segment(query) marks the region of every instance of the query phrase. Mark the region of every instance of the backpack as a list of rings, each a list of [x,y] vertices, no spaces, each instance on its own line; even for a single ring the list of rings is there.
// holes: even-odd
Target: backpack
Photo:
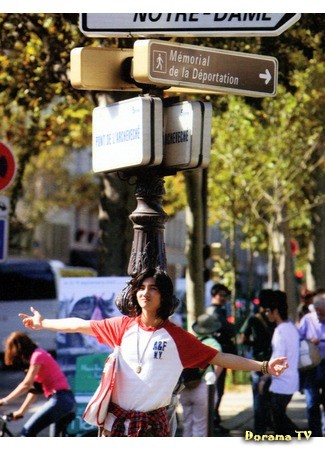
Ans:
[[[187,389],[193,389],[197,387],[201,382],[202,377],[206,369],[194,368],[184,368],[182,372],[181,377],[181,381]]]

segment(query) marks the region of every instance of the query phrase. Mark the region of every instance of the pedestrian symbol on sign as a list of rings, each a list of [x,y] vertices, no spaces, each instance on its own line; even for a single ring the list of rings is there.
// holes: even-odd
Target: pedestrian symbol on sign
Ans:
[[[154,61],[155,61],[153,70],[154,72],[165,73],[167,72],[167,52],[161,51],[154,51],[153,53]]]

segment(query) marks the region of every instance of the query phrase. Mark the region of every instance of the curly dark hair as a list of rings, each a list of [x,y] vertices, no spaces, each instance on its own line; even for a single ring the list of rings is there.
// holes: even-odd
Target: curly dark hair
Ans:
[[[174,313],[179,304],[179,300],[175,297],[173,283],[167,272],[159,268],[147,268],[140,273],[129,283],[128,290],[125,296],[116,303],[120,311],[124,314],[130,317],[139,316],[142,311],[137,300],[137,293],[142,285],[144,280],[148,278],[154,278],[157,287],[161,295],[161,305],[157,312],[157,316],[163,320],[165,320]]]
[[[5,343],[5,347],[4,360],[5,364],[9,366],[24,366],[29,364],[30,357],[34,351],[38,346],[26,333],[17,331],[11,333],[7,338]]]

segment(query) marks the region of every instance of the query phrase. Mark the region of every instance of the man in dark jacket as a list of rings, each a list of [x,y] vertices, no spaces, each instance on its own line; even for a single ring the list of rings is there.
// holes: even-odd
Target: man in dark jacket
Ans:
[[[237,354],[237,349],[235,339],[236,333],[235,326],[227,320],[227,299],[230,293],[229,289],[224,284],[217,283],[212,286],[211,291],[211,303],[206,310],[207,314],[215,316],[221,324],[221,327],[215,335],[222,348],[222,351],[228,353]],[[229,430],[220,425],[221,419],[219,412],[220,405],[225,389],[225,382],[227,373],[227,369],[223,369],[216,382],[216,391],[217,397],[215,409],[214,432],[221,435],[228,434]]]
[[[275,328],[275,324],[269,321],[265,313],[265,309],[269,307],[269,303],[273,293],[272,289],[265,289],[260,291],[259,298],[259,307],[257,313],[248,317],[240,329],[240,342],[245,345],[251,348],[253,358],[259,361],[265,361],[270,359],[272,352],[271,342],[273,334]],[[267,428],[271,426],[270,405],[270,394],[269,389],[271,378],[264,384],[263,392],[259,392],[259,383],[262,376],[262,372],[252,372],[250,373],[253,396],[254,418],[254,433],[261,435],[266,433]]]

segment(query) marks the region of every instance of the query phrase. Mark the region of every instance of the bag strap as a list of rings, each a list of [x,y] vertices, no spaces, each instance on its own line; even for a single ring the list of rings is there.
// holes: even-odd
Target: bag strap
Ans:
[[[268,327],[265,320],[262,315],[263,314],[257,313],[255,316],[263,325],[267,330],[268,328]]]
[[[218,339],[216,339],[212,336],[206,336],[208,335],[201,337],[198,339],[202,342],[207,339],[211,338],[216,340]],[[214,371],[214,365],[210,364],[203,370],[203,372],[202,376],[206,371],[210,366]]]

